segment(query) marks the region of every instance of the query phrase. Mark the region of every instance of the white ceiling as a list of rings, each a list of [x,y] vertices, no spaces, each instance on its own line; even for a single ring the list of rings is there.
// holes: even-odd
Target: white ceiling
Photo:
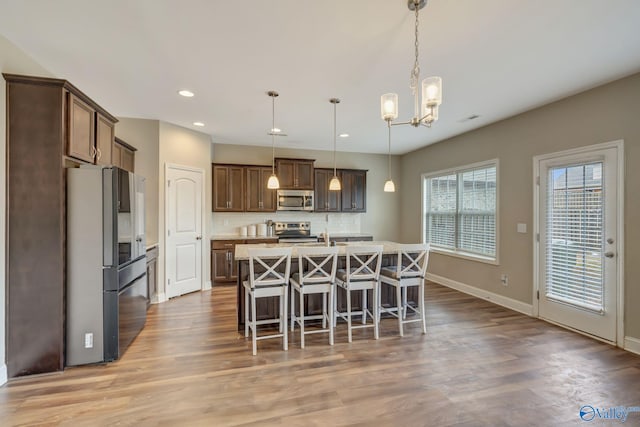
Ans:
[[[338,97],[338,132],[349,132],[350,138],[338,140],[338,151],[386,153],[386,124],[380,118],[379,96],[392,91],[400,96],[400,120],[409,118],[413,109],[408,80],[413,60],[413,17],[404,0],[120,0],[98,1],[76,0],[0,0],[0,32],[58,77],[68,79],[116,116],[157,119],[206,132],[218,143],[270,145],[271,101],[265,91],[273,89],[281,93],[276,102],[276,125],[290,136],[277,138],[277,146],[332,150],[333,138],[331,97]],[[392,152],[399,155],[601,84],[640,71],[640,0],[431,0],[421,12],[420,60],[423,78],[429,75],[442,76],[444,97],[439,120],[432,128],[393,127]],[[176,95],[183,87],[196,92],[190,100]],[[194,120],[206,123],[203,129],[191,125]],[[479,119],[464,121],[475,113]]]

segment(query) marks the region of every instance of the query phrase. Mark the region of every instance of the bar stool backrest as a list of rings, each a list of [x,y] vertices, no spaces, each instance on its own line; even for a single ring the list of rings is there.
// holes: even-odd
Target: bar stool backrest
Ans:
[[[302,285],[306,284],[323,283],[332,283],[335,281],[337,262],[338,247],[297,247],[298,259],[299,281]]]
[[[290,271],[292,248],[252,248],[248,249],[249,261],[249,281],[251,288],[262,287],[279,286],[288,284]]]
[[[396,263],[395,274],[397,279],[419,277],[424,279],[428,263],[430,245],[428,244],[403,244],[398,246],[398,250]]]
[[[346,273],[349,281],[355,281],[378,280],[382,258],[383,245],[363,245],[361,246],[346,246]]]

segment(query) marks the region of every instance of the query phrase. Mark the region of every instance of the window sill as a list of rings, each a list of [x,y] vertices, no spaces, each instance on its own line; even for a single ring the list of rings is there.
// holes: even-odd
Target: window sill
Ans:
[[[493,265],[500,265],[497,258],[492,258],[476,254],[464,252],[460,252],[447,249],[443,248],[439,248],[431,246],[430,252],[455,257],[472,261],[480,262]]]

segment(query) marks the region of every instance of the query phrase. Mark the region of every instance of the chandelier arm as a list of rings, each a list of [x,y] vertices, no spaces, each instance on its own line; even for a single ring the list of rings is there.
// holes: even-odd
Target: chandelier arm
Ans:
[[[412,121],[394,122],[390,122],[389,120],[390,126],[396,126],[401,125],[412,124]]]

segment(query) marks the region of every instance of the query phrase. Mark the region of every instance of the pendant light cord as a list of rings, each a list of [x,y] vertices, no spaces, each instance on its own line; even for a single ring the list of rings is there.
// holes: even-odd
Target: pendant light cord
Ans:
[[[334,169],[334,178],[336,175],[336,116],[337,118],[336,111],[336,104],[335,102],[333,103],[334,107],[334,132],[333,136],[334,142],[334,151],[333,155]]]
[[[391,137],[391,126],[390,121],[387,121],[388,127],[388,176],[390,181],[391,179],[391,159],[390,155]]]
[[[272,96],[272,126],[271,130],[272,142],[272,175],[275,175],[275,137],[274,133],[275,125],[275,96]]]

